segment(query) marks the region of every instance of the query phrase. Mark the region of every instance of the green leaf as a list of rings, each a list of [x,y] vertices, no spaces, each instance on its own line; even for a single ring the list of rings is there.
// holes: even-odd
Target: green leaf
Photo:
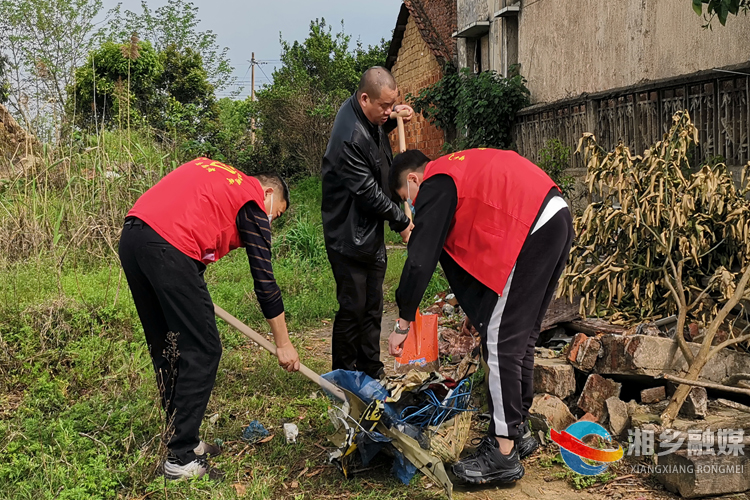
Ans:
[[[717,13],[717,15],[721,24],[724,25],[726,24],[726,21],[729,11],[726,0],[724,0],[720,6],[719,10]]]
[[[702,15],[702,1],[700,0],[693,0],[692,6],[697,15],[700,16]]]

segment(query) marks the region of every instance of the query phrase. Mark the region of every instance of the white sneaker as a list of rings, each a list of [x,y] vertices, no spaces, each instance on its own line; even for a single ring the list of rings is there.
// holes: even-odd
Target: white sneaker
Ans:
[[[205,456],[198,456],[195,460],[185,465],[179,464],[175,459],[167,459],[164,464],[164,477],[171,480],[182,479],[182,478],[203,477],[209,470],[208,464]]]

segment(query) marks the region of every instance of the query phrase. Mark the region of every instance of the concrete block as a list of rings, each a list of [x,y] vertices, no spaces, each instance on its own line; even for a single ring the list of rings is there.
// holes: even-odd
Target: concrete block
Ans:
[[[672,339],[639,335],[628,336],[606,335],[601,337],[602,347],[602,356],[597,359],[593,372],[603,375],[645,375],[654,377],[664,373],[678,375],[688,368],[676,342]],[[713,358],[712,362],[706,365],[700,375],[701,380],[719,383],[731,374],[750,372],[750,355],[736,351],[724,349]],[[696,343],[688,343],[689,347],[695,354],[701,346]]]
[[[630,418],[627,404],[616,397],[611,397],[606,399],[605,404],[605,420],[607,423],[611,434],[615,437],[621,436],[630,425]]]
[[[547,393],[558,397],[564,399],[575,393],[576,386],[574,368],[563,359],[557,358],[546,359],[544,358],[535,358],[535,362],[533,378],[534,394],[541,394]]]
[[[591,374],[587,379],[584,387],[578,401],[578,408],[586,412],[591,413],[597,417],[597,419],[601,419],[604,413],[604,405],[606,400],[611,397],[619,397],[621,389],[621,384],[605,378],[597,374]]]
[[[657,463],[656,479],[668,489],[684,498],[695,498],[744,492],[750,489],[750,458],[746,455],[712,455],[688,456],[687,450],[681,450],[674,453],[656,457]]]
[[[535,396],[529,412],[533,420],[532,424],[535,429],[539,429],[546,433],[551,427],[560,432],[576,421],[576,420],[565,403],[558,397],[548,394],[542,394]]]

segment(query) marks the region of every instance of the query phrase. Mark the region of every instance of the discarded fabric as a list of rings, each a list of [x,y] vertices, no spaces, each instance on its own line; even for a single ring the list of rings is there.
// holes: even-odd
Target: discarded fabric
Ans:
[[[253,420],[244,430],[242,436],[243,440],[247,441],[251,444],[255,443],[269,436],[270,434],[268,430],[257,420]]]

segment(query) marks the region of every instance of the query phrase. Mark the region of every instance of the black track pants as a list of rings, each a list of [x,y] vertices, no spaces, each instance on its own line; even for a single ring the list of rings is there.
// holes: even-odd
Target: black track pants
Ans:
[[[534,348],[540,332],[540,327],[567,261],[573,237],[572,219],[568,208],[558,212],[535,232],[527,237],[501,296],[497,297],[495,306],[488,318],[482,318],[488,326],[482,341],[483,359],[487,368],[490,413],[492,417],[489,430],[491,435],[513,438],[518,435],[518,427],[527,416],[533,397],[533,382]]]
[[[222,348],[215,320],[213,305],[203,277],[205,265],[185,255],[166,241],[152,229],[137,219],[127,219],[119,245],[119,255],[146,337],[167,417],[167,423],[172,434],[168,444],[169,451],[185,464],[195,459],[194,448],[199,445],[199,430],[214,384]],[[176,340],[177,356],[171,355],[167,336],[168,332],[178,333]],[[177,358],[171,364],[170,358]]]

